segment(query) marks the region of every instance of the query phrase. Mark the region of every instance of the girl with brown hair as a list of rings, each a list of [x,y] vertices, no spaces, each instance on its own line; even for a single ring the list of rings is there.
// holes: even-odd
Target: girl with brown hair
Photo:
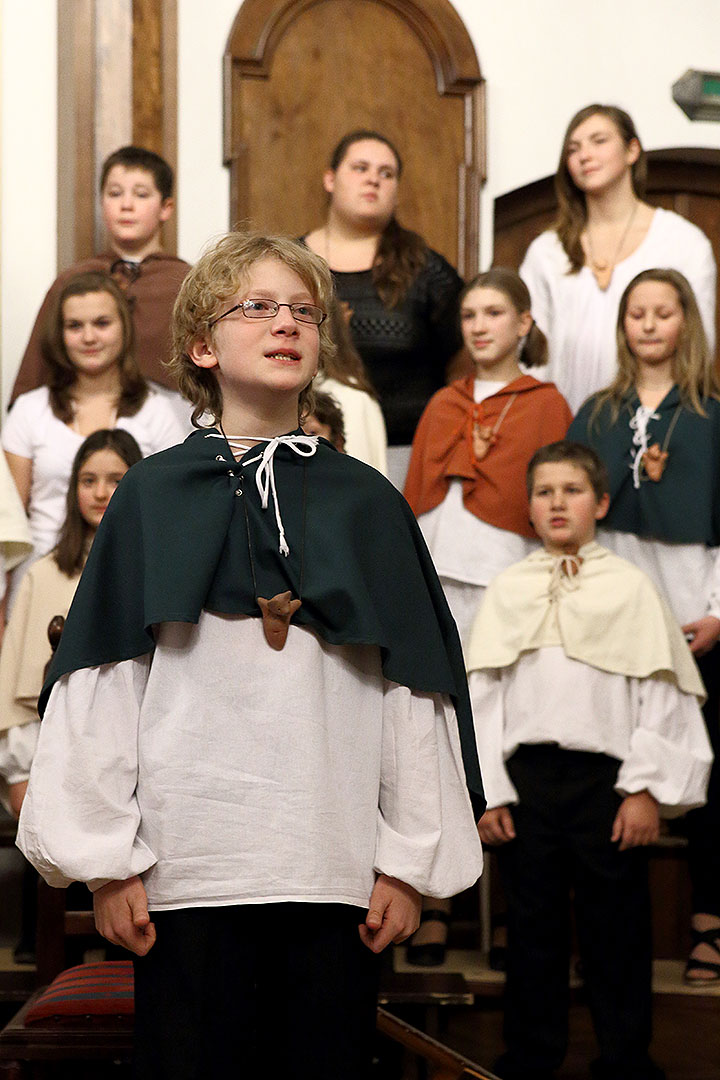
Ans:
[[[349,132],[337,145],[322,179],[329,198],[327,222],[304,237],[306,245],[326,260],[332,271],[338,296],[348,307],[351,334],[382,405],[391,446],[410,444],[420,414],[431,395],[445,383],[448,363],[462,345],[457,325],[457,299],[463,283],[453,268],[442,256],[431,250],[420,236],[400,226],[395,215],[402,162],[396,147],[383,135],[368,129]]]
[[[134,357],[132,320],[125,298],[113,280],[103,273],[92,271],[74,277],[64,286],[46,329],[49,361],[48,384],[19,396],[3,426],[2,443],[16,486],[28,515],[35,557],[45,554],[55,546],[65,510],[65,502],[73,459],[84,439],[96,430],[117,427],[127,430],[137,441],[146,456],[181,441],[185,433],[171,406],[161,393],[150,386],[140,373]]]
[[[97,431],[83,442],[74,459],[66,500],[66,514],[56,549],[32,565],[21,583],[0,651],[0,793],[15,815],[19,814],[38,735],[37,702],[42,685],[45,667],[51,655],[47,634],[49,621],[56,615],[66,616],[97,528],[120,478],[143,456],[136,442],[128,432],[118,429]]]
[[[535,317],[549,339],[550,361],[547,372],[567,398],[574,412],[590,394],[611,383],[617,367],[614,331],[618,302],[626,286],[639,271],[656,266],[673,266],[687,277],[697,298],[712,353],[714,346],[716,269],[710,241],[697,227],[673,212],[645,203],[646,157],[631,117],[617,106],[592,104],[575,113],[566,130],[555,180],[558,214],[554,227],[538,236],[530,246],[519,271],[530,289]]]

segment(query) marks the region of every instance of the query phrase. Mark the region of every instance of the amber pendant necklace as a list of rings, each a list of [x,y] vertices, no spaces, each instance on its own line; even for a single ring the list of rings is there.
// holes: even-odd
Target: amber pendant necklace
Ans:
[[[473,452],[476,460],[481,461],[486,457],[492,447],[497,443],[499,430],[511,406],[518,395],[514,393],[508,400],[500,414],[494,426],[481,424],[479,419],[474,419],[472,429]],[[474,410],[478,412],[478,405]]]

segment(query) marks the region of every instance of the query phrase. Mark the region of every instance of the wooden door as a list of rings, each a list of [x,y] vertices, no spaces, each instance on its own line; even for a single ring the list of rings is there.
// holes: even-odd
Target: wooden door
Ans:
[[[231,225],[301,235],[324,220],[326,201],[321,181],[332,148],[347,131],[363,127],[379,130],[397,144],[405,163],[398,214],[400,222],[420,233],[466,275],[476,271],[478,255],[479,186],[484,176],[484,128],[483,83],[472,43],[459,16],[447,0],[269,0],[246,0],[239,10],[229,38],[225,59],[225,159],[231,174]]]
[[[648,152],[647,201],[679,213],[701,228],[712,242],[716,262],[720,266],[720,150],[699,148],[672,148]],[[529,244],[538,234],[552,225],[556,209],[552,177],[547,177],[495,199],[494,242],[493,264],[518,268]],[[720,343],[720,281],[716,311],[717,339]]]

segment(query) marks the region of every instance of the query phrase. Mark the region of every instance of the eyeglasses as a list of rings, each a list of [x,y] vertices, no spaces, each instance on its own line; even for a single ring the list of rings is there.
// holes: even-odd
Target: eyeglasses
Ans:
[[[241,311],[244,316],[249,319],[270,319],[277,315],[280,307],[288,307],[294,319],[298,322],[320,326],[325,320],[328,314],[319,307],[310,304],[300,303],[281,303],[268,299],[261,299],[249,298],[234,306],[221,315],[213,319],[207,324],[210,329],[218,322],[236,311]]]

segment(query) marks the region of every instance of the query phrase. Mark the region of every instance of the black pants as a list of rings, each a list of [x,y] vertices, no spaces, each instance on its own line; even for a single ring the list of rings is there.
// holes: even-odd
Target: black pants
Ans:
[[[601,1054],[594,1075],[635,1080],[660,1075],[647,1057],[651,1033],[651,931],[646,852],[642,848],[620,853],[609,837],[620,800],[613,787],[619,765],[615,759],[599,754],[563,750],[552,744],[520,747],[508,762],[508,772],[519,794],[519,804],[511,808],[518,837],[498,850],[498,859],[508,904],[508,943],[505,1030],[507,1052],[496,1067],[501,1076],[528,1079],[551,1076],[566,1056],[568,1030],[570,937],[570,895],[574,891],[576,923],[584,968],[587,995]]]
[[[698,661],[708,696],[703,712],[714,756],[708,788],[706,805],[687,814],[686,821],[688,840],[688,859],[692,890],[692,911],[720,916],[720,645],[716,645],[709,653]]]
[[[288,1077],[317,1080],[366,1080],[370,1069],[376,1013],[378,958],[362,945],[356,928],[367,913],[358,907],[324,904],[268,904],[189,909],[154,913],[158,940],[146,957],[135,959],[136,999],[136,1077],[140,1080],[208,1080],[212,1077]]]

